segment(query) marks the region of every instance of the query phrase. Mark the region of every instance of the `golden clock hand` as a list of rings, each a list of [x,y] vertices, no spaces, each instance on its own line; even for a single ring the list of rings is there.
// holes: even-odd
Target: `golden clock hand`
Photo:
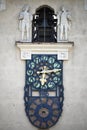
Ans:
[[[47,81],[45,77],[47,76],[45,75],[47,74],[43,73],[41,78],[40,79],[42,85],[44,85],[46,81]]]
[[[55,69],[51,70],[44,70],[36,72],[39,74],[48,73],[49,73],[61,71],[61,69]]]
[[[46,71],[46,66],[44,66],[42,71],[38,71],[37,73],[39,74],[43,74],[42,75],[40,79],[42,85],[44,85],[47,80],[46,81],[46,76],[45,69]]]
[[[48,73],[57,72],[61,70],[62,69],[54,69],[52,70],[45,70],[44,73]]]
[[[47,67],[45,66],[44,66],[42,71],[38,71],[37,73],[40,74],[47,73],[45,72]]]
[[[48,67],[44,66],[43,68],[45,68],[41,71],[36,72],[39,74],[43,74],[42,75],[40,79],[42,85],[44,85],[47,80],[46,79],[46,74],[49,73],[61,71],[61,69],[57,69],[49,70],[45,69]]]

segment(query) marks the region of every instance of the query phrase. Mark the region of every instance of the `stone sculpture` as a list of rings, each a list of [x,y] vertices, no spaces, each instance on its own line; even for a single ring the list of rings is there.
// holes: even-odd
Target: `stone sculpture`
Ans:
[[[26,7],[25,5],[19,15],[19,19],[18,17],[19,21],[19,28],[21,31],[22,36],[20,37],[22,37],[22,41],[31,42],[32,36],[32,20],[33,18],[31,12],[30,14],[30,9],[28,5],[26,5]]]
[[[71,21],[71,16],[69,11],[65,10],[65,9],[63,6],[61,9],[57,14],[57,42],[62,41],[68,41],[68,30],[70,29]]]

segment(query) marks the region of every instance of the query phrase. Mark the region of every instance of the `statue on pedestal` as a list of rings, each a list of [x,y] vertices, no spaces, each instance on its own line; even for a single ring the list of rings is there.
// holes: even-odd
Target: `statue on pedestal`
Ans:
[[[61,9],[57,14],[57,42],[61,42],[61,41],[65,42],[68,41],[68,30],[70,30],[71,20],[71,16],[69,11],[65,10],[65,9],[63,6]]]
[[[21,31],[22,36],[20,37],[22,37],[21,40],[21,41],[26,42],[31,42],[32,36],[32,21],[33,17],[31,13],[30,12],[29,6],[27,4],[26,7],[25,5],[19,15],[19,19],[18,17],[19,21],[19,28]]]

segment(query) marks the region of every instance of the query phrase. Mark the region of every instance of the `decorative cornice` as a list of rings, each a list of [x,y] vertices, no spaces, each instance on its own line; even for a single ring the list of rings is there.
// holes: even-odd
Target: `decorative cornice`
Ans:
[[[15,43],[17,47],[21,50],[21,59],[26,60],[26,59],[30,59],[32,54],[57,54],[58,55],[58,59],[63,60],[68,60],[68,55],[69,51],[73,48],[74,44],[74,42],[67,42],[53,43],[42,43],[38,42],[32,43],[24,42],[16,41],[16,43]]]

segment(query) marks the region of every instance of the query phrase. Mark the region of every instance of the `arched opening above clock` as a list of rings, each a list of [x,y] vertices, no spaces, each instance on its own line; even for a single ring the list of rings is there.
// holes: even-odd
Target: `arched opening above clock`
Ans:
[[[57,20],[55,16],[56,16],[54,12],[54,11],[55,10],[50,7],[46,5],[39,7],[36,11],[36,12],[33,17],[32,28],[32,41],[35,42],[57,42],[57,33],[56,28]]]

